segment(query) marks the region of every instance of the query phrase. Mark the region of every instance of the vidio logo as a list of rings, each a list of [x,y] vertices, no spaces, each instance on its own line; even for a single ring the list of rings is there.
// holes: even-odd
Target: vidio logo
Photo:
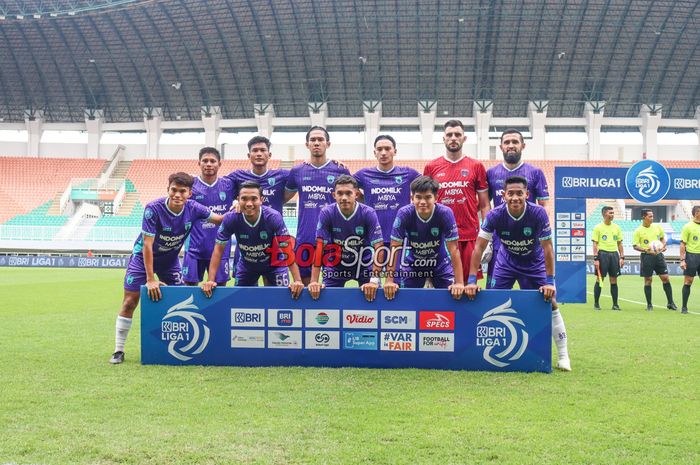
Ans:
[[[170,307],[163,318],[161,324],[161,340],[169,341],[168,352],[177,359],[183,361],[191,360],[193,355],[200,354],[208,344],[210,336],[210,330],[206,324],[206,317],[194,311],[200,310],[193,303],[193,294],[188,298]]]
[[[521,357],[528,346],[529,336],[524,329],[524,322],[517,315],[517,311],[511,307],[512,302],[510,298],[506,302],[486,312],[476,328],[476,347],[484,347],[483,357],[485,361],[497,367],[503,368]]]

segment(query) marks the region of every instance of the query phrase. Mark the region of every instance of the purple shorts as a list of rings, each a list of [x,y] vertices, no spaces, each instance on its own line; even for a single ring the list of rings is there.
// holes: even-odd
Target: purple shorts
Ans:
[[[201,282],[209,267],[210,261],[209,259],[198,259],[193,257],[188,253],[186,253],[183,260],[182,269],[183,278],[186,283],[197,283]],[[216,283],[225,283],[230,279],[229,272],[229,257],[222,257],[215,279]]]
[[[538,289],[546,284],[546,272],[539,273],[531,271],[529,276],[527,276],[522,273],[517,273],[511,270],[503,270],[503,268],[494,270],[494,274],[490,278],[489,289],[512,289],[516,281],[518,282],[520,289],[527,290]]]
[[[140,291],[141,286],[147,283],[145,267],[142,255],[139,254],[131,256],[128,263],[124,280],[124,290],[136,292]],[[154,272],[157,276],[159,280],[167,285],[184,285],[179,259],[176,255],[174,258],[164,261],[160,261],[154,260]]]
[[[430,279],[435,289],[447,289],[455,280],[453,269],[451,265],[443,266],[436,269],[406,268],[400,268],[398,279],[394,280],[398,282],[400,287],[405,288],[424,288],[427,279]]]
[[[328,267],[330,268],[324,268],[322,272],[322,282],[327,287],[344,287],[348,281],[356,280],[359,286],[368,283],[371,277],[371,268],[362,268],[358,276],[356,276],[357,273],[353,270],[337,269]]]
[[[272,268],[267,271],[249,271],[241,268],[239,261],[239,266],[236,272],[235,279],[235,286],[250,286],[254,287],[258,286],[259,278],[262,276],[265,282],[272,286],[282,287],[286,287],[290,285],[288,269],[287,267],[282,267]]]

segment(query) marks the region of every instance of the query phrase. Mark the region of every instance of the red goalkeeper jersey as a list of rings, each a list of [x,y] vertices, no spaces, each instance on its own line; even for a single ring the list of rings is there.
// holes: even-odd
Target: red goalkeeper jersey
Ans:
[[[459,161],[452,161],[443,156],[436,159],[427,164],[424,169],[424,174],[438,181],[440,185],[437,198],[438,202],[451,208],[454,214],[458,228],[460,241],[472,241],[476,240],[480,226],[478,214],[479,208],[478,192],[484,192],[488,190],[486,171],[483,164],[477,160],[464,156]]]

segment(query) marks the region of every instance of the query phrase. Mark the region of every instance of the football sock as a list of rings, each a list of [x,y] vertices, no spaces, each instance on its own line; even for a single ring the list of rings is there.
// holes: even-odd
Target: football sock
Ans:
[[[610,285],[610,290],[613,302],[613,305],[618,305],[618,286],[616,283]]]
[[[667,302],[669,305],[673,303],[672,288],[671,284],[670,283],[665,283],[663,284],[663,288],[667,298]]]
[[[120,351],[124,351],[125,342],[132,324],[132,318],[126,318],[118,315],[116,322],[115,352]]]
[[[563,359],[568,358],[567,335],[564,321],[559,309],[552,311],[552,337],[557,348],[558,355],[558,359]]]
[[[652,297],[652,289],[650,285],[648,286],[645,285],[644,288],[644,293],[646,298],[647,304],[648,305],[652,305],[651,301]]]
[[[682,307],[687,309],[687,305],[691,289],[691,285],[687,284],[684,284],[682,288]]]
[[[594,301],[597,306],[599,304],[599,300],[601,293],[601,287],[599,283],[600,282],[596,282],[594,286]]]

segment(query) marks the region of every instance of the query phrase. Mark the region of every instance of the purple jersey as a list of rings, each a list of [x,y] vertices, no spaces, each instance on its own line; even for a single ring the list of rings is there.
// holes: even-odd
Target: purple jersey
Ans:
[[[514,273],[534,274],[543,272],[545,268],[544,253],[540,242],[551,239],[552,233],[546,210],[542,207],[530,202],[526,202],[525,212],[518,218],[512,218],[505,203],[487,213],[486,219],[482,224],[479,236],[489,240],[495,235],[500,239],[500,245],[495,260],[494,269],[507,269]]]
[[[432,215],[426,221],[418,216],[415,206],[411,204],[400,208],[395,218],[391,235],[392,241],[406,242],[409,249],[405,251],[402,263],[410,267],[429,268],[437,268],[451,263],[445,242],[459,240],[459,235],[457,226],[453,212],[449,207],[436,203]]]
[[[509,169],[502,163],[491,168],[487,172],[487,180],[489,188],[489,195],[493,202],[495,208],[503,203],[504,184],[506,179],[511,176],[522,176],[528,181],[529,201],[534,203],[539,200],[549,200],[548,186],[545,176],[542,170],[534,166],[527,163],[522,163],[513,170]]]
[[[410,203],[410,183],[420,175],[416,170],[406,167],[394,166],[390,171],[382,171],[378,167],[364,168],[353,174],[364,194],[364,203],[375,209],[382,231],[384,243],[390,242],[393,223],[398,209]]]
[[[272,246],[274,238],[278,237],[289,236],[281,214],[270,207],[262,206],[260,215],[254,224],[250,224],[243,213],[230,212],[225,215],[216,237],[216,242],[222,244],[228,242],[231,236],[235,235],[240,253],[240,259],[237,265],[238,270],[265,272],[275,267],[270,267],[270,255],[267,249]]]
[[[285,169],[268,169],[264,174],[260,175],[255,174],[249,169],[244,170],[237,170],[225,176],[234,183],[234,194],[237,198],[240,185],[246,181],[253,181],[259,183],[262,189],[263,205],[271,207],[281,213],[283,208],[285,191],[285,187],[290,171]]]
[[[161,198],[151,202],[146,206],[142,223],[142,231],[135,242],[133,250],[133,255],[142,255],[143,245],[143,236],[154,236],[153,249],[153,260],[166,261],[177,257],[195,222],[210,218],[211,213],[207,208],[196,202],[190,201],[185,202],[183,210],[177,214],[172,212],[167,205],[168,198]]]
[[[366,248],[362,257],[363,263],[368,263],[372,256],[372,247],[378,242],[383,242],[381,229],[375,212],[371,207],[357,202],[355,210],[347,219],[341,212],[340,207],[335,203],[327,206],[320,211],[316,234],[316,238],[323,240],[324,244],[338,244],[342,249],[342,262],[351,266],[342,266],[342,264],[331,268],[338,269],[355,269],[361,248]]]
[[[206,207],[212,212],[217,214],[224,215],[231,207],[233,200],[233,184],[228,178],[219,178],[211,185],[204,182],[200,177],[196,177],[192,190],[192,195],[191,199]],[[192,226],[191,233],[185,243],[185,250],[190,257],[200,260],[210,260],[215,243],[217,228],[215,224],[203,220],[194,222]],[[230,246],[224,251],[224,258],[229,258]]]
[[[298,192],[299,198],[298,215],[297,246],[303,243],[315,243],[319,213],[327,204],[336,204],[333,195],[335,180],[341,175],[350,173],[346,168],[342,168],[337,163],[330,161],[318,168],[307,162],[293,167],[290,171],[286,186],[287,190]]]

